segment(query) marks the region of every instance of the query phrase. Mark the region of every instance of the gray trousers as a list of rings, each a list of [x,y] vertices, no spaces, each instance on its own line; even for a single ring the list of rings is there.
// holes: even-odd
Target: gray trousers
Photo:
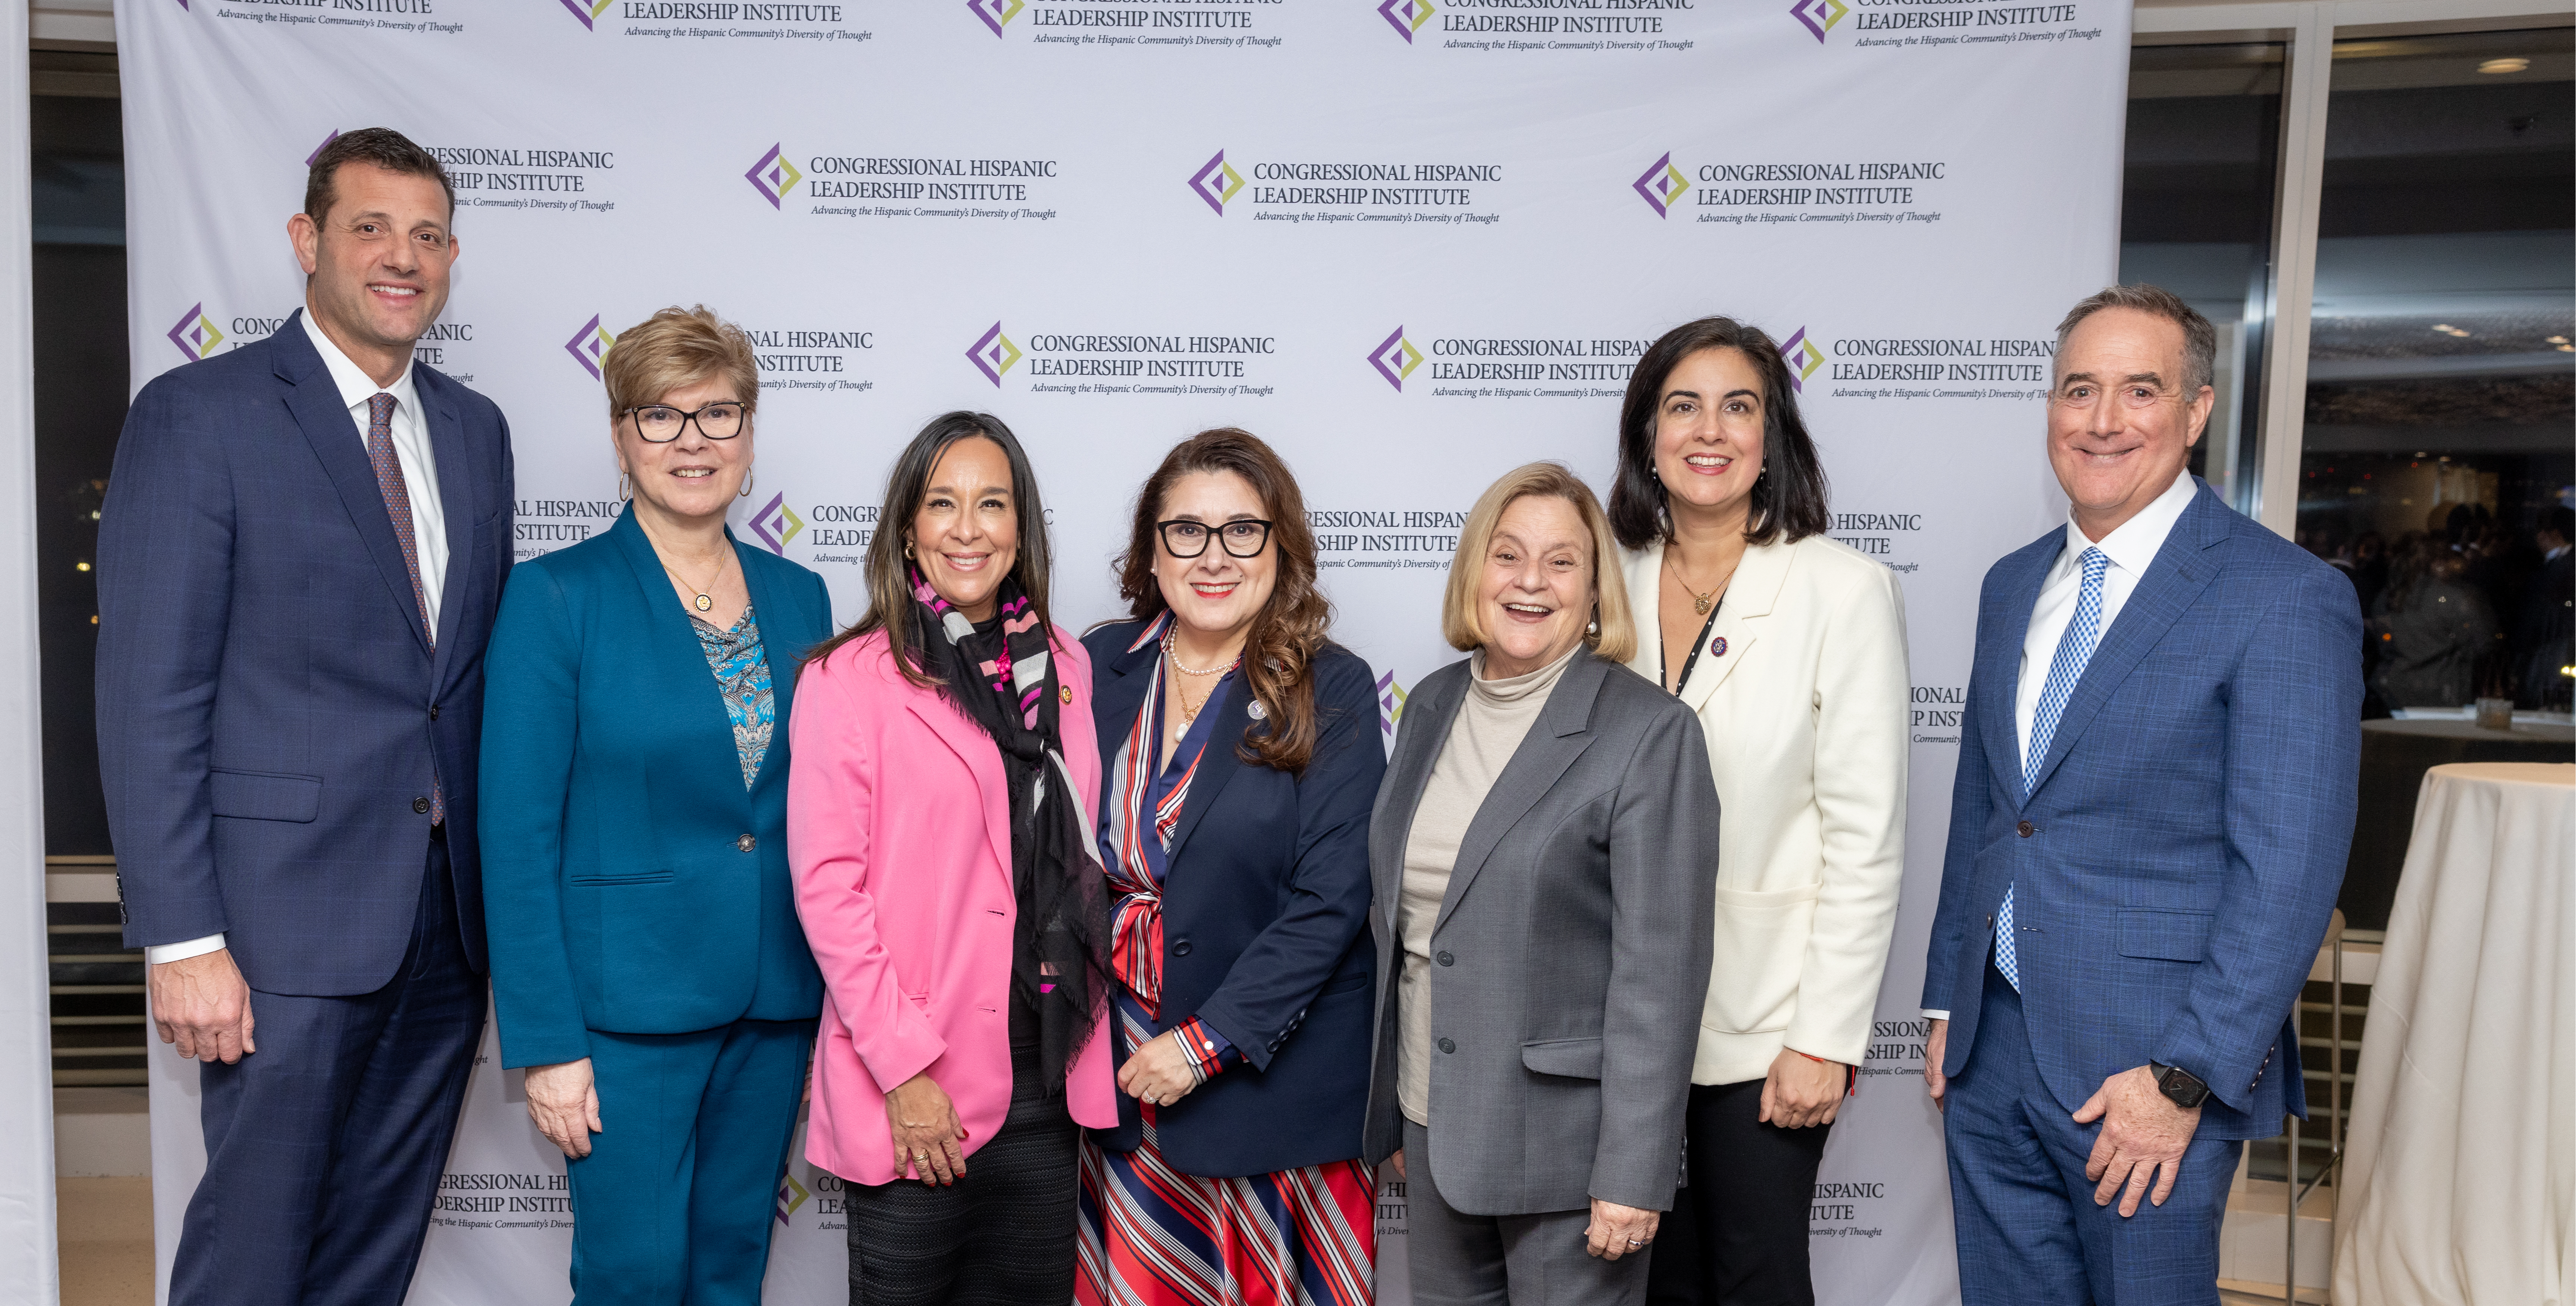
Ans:
[[[1440,1197],[1431,1167],[1428,1129],[1407,1119],[1403,1132],[1408,1172],[1408,1252],[1412,1300],[1420,1306],[1635,1306],[1644,1302],[1649,1258],[1643,1251],[1613,1262],[1593,1257],[1586,1250],[1589,1209],[1510,1216],[1471,1215],[1454,1210]]]

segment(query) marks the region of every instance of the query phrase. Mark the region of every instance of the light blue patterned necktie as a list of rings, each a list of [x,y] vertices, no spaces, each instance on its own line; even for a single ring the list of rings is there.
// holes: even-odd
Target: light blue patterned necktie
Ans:
[[[2023,776],[2025,802],[2040,776],[2057,725],[2100,639],[2105,578],[2110,560],[2099,548],[2088,548],[2079,560],[2083,568],[2081,587],[2074,612],[2054,655],[2032,723]],[[1996,917],[1994,954],[1996,966],[2018,994],[2022,989],[2015,938],[2013,888],[2009,886]]]

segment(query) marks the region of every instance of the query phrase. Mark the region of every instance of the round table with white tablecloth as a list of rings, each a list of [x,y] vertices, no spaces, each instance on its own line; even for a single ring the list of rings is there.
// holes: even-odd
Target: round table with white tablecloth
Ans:
[[[2576,900],[2576,764],[2470,763],[2438,766],[2426,773],[2371,1002],[2354,1091],[2334,1275],[2335,1300],[2352,1305],[2454,1303],[2464,1306],[2567,1306],[2576,1280],[2569,1258],[2576,1211]]]

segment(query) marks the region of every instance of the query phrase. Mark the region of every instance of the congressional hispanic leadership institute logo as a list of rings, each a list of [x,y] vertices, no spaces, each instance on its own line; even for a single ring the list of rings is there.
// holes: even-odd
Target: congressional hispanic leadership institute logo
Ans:
[[[1414,39],[1414,35],[1433,18],[1435,10],[1431,0],[1383,0],[1377,11],[1393,29],[1410,44]]]
[[[565,348],[595,380],[602,378],[604,360],[613,344],[614,337],[603,328],[601,315],[596,314],[565,344]]]
[[[1025,7],[1025,0],[967,0],[967,6],[990,30],[998,38],[1003,36],[1005,26],[1022,12]]]
[[[763,545],[774,553],[783,555],[785,546],[801,532],[805,523],[786,505],[782,491],[754,514],[749,523],[750,528]]]
[[[784,154],[782,144],[774,144],[744,176],[775,208],[780,208],[783,196],[790,192],[803,175]]]
[[[1190,188],[1221,217],[1226,203],[1236,196],[1246,183],[1239,173],[1226,163],[1224,151],[1220,150],[1190,178]]]
[[[1404,380],[1423,362],[1423,355],[1406,339],[1404,329],[1400,326],[1369,354],[1369,361],[1389,384],[1400,392]]]
[[[191,361],[201,360],[211,355],[225,338],[214,322],[203,313],[203,304],[199,303],[188,310],[166,336]]]
[[[1677,206],[1681,196],[1689,189],[1688,178],[1672,163],[1668,151],[1633,182],[1633,189],[1662,217],[1668,216],[1671,208]]]
[[[1803,394],[1803,382],[1822,366],[1827,359],[1814,341],[1810,340],[1803,325],[1779,348],[1791,371],[1793,389]]]
[[[1376,681],[1375,687],[1380,708],[1380,723],[1383,734],[1392,735],[1396,732],[1408,696],[1404,688],[1396,682],[1393,671],[1388,671]]]
[[[967,352],[967,356],[981,373],[998,388],[1004,375],[1024,357],[1018,347],[1003,334],[1001,322],[997,321],[975,343]]]
[[[612,4],[614,0],[562,0],[564,7],[583,23],[586,29],[595,30],[595,21]]]
[[[1827,33],[1850,12],[1844,0],[1795,0],[1788,12],[1811,33],[1819,43],[1824,43]]]

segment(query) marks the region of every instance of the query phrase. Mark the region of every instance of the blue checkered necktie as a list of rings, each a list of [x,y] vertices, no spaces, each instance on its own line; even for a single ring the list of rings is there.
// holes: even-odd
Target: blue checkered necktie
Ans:
[[[2083,569],[2081,587],[2074,612],[2054,655],[2034,716],[2024,762],[2024,794],[2025,802],[2040,776],[2057,725],[2100,639],[2104,583],[2110,560],[2099,548],[2088,548],[2079,560]],[[2014,892],[2010,885],[1995,919],[1995,965],[2017,992],[2021,991],[2014,923]]]

